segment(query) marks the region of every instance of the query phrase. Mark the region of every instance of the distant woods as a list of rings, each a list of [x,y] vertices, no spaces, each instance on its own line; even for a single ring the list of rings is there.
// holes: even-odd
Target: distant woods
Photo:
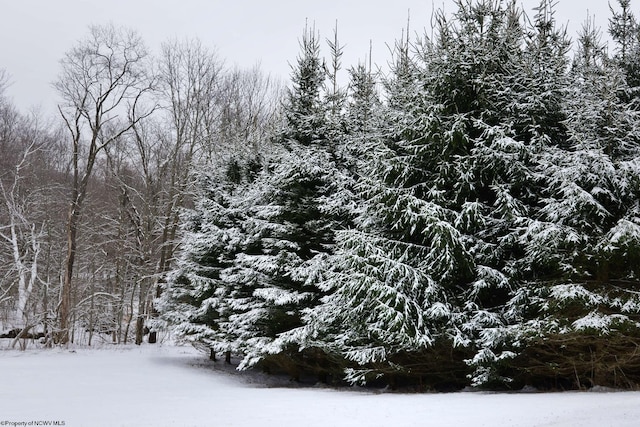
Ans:
[[[196,40],[171,40],[162,45],[160,56],[151,58],[140,35],[131,30],[112,26],[92,26],[86,38],[78,42],[61,60],[61,69],[54,85],[60,97],[58,116],[53,119],[21,114],[4,96],[0,97],[0,132],[2,208],[0,212],[0,322],[3,331],[12,330],[12,336],[32,336],[35,330],[48,344],[72,342],[88,344],[96,341],[141,343],[149,328],[144,321],[157,315],[152,305],[179,243],[179,223],[182,210],[193,203],[194,174],[197,170],[222,168],[231,161],[242,163],[257,156],[267,143],[270,130],[278,124],[280,88],[276,82],[256,69],[244,70],[225,68],[223,59]],[[10,77],[3,70],[0,88],[2,94]]]
[[[525,14],[514,1],[456,0],[454,13],[436,12],[425,35],[396,40],[384,70],[374,67],[370,56],[351,66],[343,64],[339,28],[325,40],[314,27],[305,27],[287,86],[282,88],[258,70],[228,70],[220,57],[197,41],[169,41],[153,59],[135,31],[97,26],[63,58],[56,86],[60,95],[59,117],[51,121],[20,114],[4,97],[1,101],[0,320],[13,344],[25,346],[37,335],[46,344],[156,341],[168,335],[201,348],[213,359],[239,360],[239,369],[257,368],[303,380],[443,390],[472,386],[499,389],[537,388],[558,389],[606,386],[635,389],[640,383],[640,366],[636,356],[640,334],[640,100],[640,27],[627,0],[612,5],[608,29],[612,45],[602,43],[602,31],[586,21],[572,45],[549,0]]]

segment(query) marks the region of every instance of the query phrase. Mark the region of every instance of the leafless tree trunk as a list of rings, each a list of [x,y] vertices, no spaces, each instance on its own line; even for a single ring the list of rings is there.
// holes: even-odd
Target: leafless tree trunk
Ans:
[[[46,210],[44,194],[51,183],[44,184],[42,173],[43,166],[42,161],[45,156],[45,146],[49,141],[48,136],[39,122],[36,114],[24,116],[17,112],[3,96],[6,75],[0,70],[0,155],[0,272],[5,273],[0,278],[0,305],[7,301],[7,306],[14,308],[9,320],[15,327],[22,329],[35,326],[41,322],[42,314],[35,298],[40,292],[40,265],[44,241],[44,228],[46,221],[43,214]]]
[[[26,310],[27,302],[38,276],[38,259],[41,250],[40,241],[41,233],[39,233],[36,224],[31,223],[26,216],[24,203],[21,203],[19,193],[19,181],[23,178],[22,174],[28,163],[30,156],[38,149],[37,140],[33,139],[23,153],[22,158],[15,168],[12,184],[7,189],[0,179],[0,189],[8,215],[9,225],[0,228],[0,236],[10,244],[15,269],[17,273],[18,287],[17,319],[26,325]],[[4,229],[8,229],[8,233],[3,233]]]

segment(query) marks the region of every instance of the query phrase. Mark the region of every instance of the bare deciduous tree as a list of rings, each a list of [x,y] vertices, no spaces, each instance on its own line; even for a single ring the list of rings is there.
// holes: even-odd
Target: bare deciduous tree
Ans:
[[[29,329],[42,325],[46,333],[48,322],[48,282],[54,261],[51,236],[55,233],[50,221],[57,211],[55,204],[58,178],[50,167],[49,154],[55,152],[55,132],[50,132],[47,125],[40,123],[38,114],[22,115],[2,95],[0,87],[0,145],[3,155],[0,159],[0,305],[4,314],[1,322],[21,331],[16,337],[26,336]]]
[[[23,178],[24,169],[28,166],[29,158],[38,150],[37,141],[33,139],[22,154],[22,158],[16,166],[13,172],[13,180],[7,187],[0,179],[0,193],[3,199],[7,215],[8,225],[0,227],[0,237],[10,245],[18,286],[17,295],[16,320],[20,322],[23,327],[27,327],[27,303],[38,277],[38,261],[41,251],[41,233],[36,224],[31,222],[27,215],[28,206],[26,198],[21,197],[20,182]]]
[[[84,201],[95,164],[101,153],[113,142],[150,114],[151,109],[141,110],[141,97],[153,87],[148,75],[147,52],[141,38],[133,31],[112,26],[92,26],[88,37],[69,51],[61,61],[62,71],[54,85],[63,100],[59,110],[68,131],[72,160],[71,164],[72,180],[67,226],[67,252],[58,313],[59,329],[57,338],[60,343],[67,343],[69,334],[73,272],[77,248],[77,235]]]

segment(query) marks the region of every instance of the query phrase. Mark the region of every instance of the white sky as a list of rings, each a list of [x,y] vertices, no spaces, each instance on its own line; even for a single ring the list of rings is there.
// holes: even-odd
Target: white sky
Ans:
[[[412,31],[420,32],[429,25],[433,4],[450,12],[455,11],[452,0],[157,0],[6,0],[0,7],[0,67],[10,72],[12,84],[7,93],[23,111],[40,105],[48,113],[56,104],[56,94],[50,87],[59,70],[58,61],[73,44],[87,35],[87,25],[112,23],[130,27],[138,31],[152,51],[157,50],[161,43],[172,37],[200,39],[204,45],[216,50],[229,66],[250,67],[259,63],[263,71],[287,80],[290,72],[289,63],[293,63],[298,53],[298,41],[307,19],[316,25],[323,39],[331,36],[337,19],[340,44],[345,45],[343,68],[353,65],[368,53],[370,39],[373,44],[373,61],[385,65],[389,58],[387,46],[400,36],[410,10]],[[559,22],[569,24],[569,32],[572,37],[590,12],[605,33],[609,15],[608,0],[558,0],[556,16]],[[539,0],[518,0],[529,13]],[[631,3],[636,16],[640,15],[637,4]]]

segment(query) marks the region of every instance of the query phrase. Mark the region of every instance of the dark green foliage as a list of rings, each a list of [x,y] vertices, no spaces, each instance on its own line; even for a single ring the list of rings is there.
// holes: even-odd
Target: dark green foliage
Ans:
[[[305,146],[323,139],[322,131],[325,112],[321,96],[326,74],[320,55],[320,47],[319,36],[316,32],[315,27],[310,28],[306,27],[300,43],[301,52],[292,71],[292,85],[287,94],[287,103],[285,109],[286,126],[284,136]]]
[[[609,26],[608,31],[615,43],[616,51],[613,59],[618,63],[625,75],[627,83],[629,88],[624,95],[624,100],[634,102],[637,108],[640,88],[640,27],[631,9],[631,0],[617,0],[619,11],[610,5],[612,15],[609,21]]]

